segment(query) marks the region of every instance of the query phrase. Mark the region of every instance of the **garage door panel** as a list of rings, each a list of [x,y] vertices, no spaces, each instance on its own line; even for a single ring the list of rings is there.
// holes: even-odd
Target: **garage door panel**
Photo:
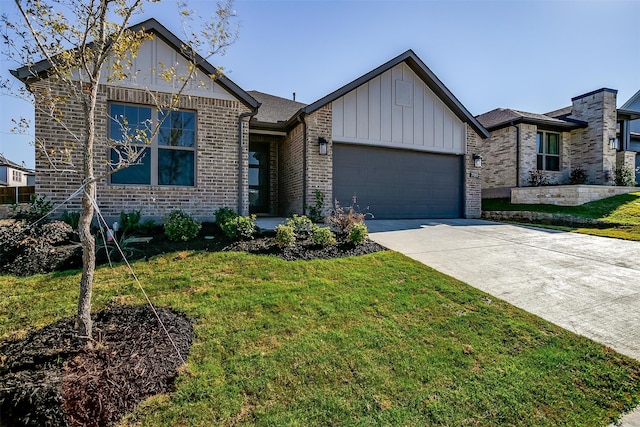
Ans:
[[[451,218],[461,217],[463,200],[462,183],[463,177],[461,156],[448,155],[362,146],[335,144],[333,150],[334,172],[333,170],[334,196],[343,206],[349,206],[355,193],[359,207],[363,210],[368,206],[370,211],[377,218]]]

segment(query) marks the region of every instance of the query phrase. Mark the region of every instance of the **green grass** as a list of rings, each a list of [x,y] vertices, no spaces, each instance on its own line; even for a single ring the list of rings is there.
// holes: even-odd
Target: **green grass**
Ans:
[[[585,218],[598,219],[604,222],[621,224],[615,227],[607,228],[584,227],[571,229],[571,231],[587,234],[631,240],[640,241],[640,192],[620,195],[576,206],[563,206],[540,204],[513,204],[507,199],[483,199],[481,209],[489,211],[501,210],[510,211],[527,211],[566,214]]]
[[[640,402],[640,363],[553,325],[395,252],[385,252],[348,259],[288,262],[276,258],[238,253],[197,253],[183,252],[133,264],[142,282],[156,305],[173,307],[188,314],[195,321],[195,339],[185,367],[177,379],[175,392],[146,400],[123,424],[151,426],[213,426],[217,425],[300,426],[439,425],[604,426]],[[24,278],[0,277],[0,340],[23,337],[27,332],[74,313],[79,275],[73,272]],[[99,310],[111,302],[142,304],[142,299],[124,267],[97,270],[94,293],[94,309]]]

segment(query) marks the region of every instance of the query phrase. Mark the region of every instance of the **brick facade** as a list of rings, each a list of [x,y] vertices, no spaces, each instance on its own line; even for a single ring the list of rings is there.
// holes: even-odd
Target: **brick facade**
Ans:
[[[482,175],[487,172],[480,168],[476,168],[473,155],[480,153],[482,139],[468,124],[466,127],[466,140],[467,150],[465,156],[465,194],[464,199],[465,203],[464,210],[464,214],[465,218],[480,218],[482,212],[481,201]]]
[[[303,208],[302,194],[303,192],[303,143],[304,127],[301,122],[291,130],[280,144],[279,149],[280,158],[278,170],[279,198],[279,215],[285,216],[289,216],[294,213],[301,213]]]
[[[319,190],[325,195],[324,206],[325,211],[329,211],[333,205],[333,154],[332,131],[332,106],[329,104],[314,112],[305,118],[307,125],[307,178],[306,201],[307,205],[313,206],[315,202],[315,189]],[[319,137],[325,138],[328,143],[327,155],[319,155]]]
[[[160,220],[172,210],[181,209],[202,220],[213,220],[213,211],[223,206],[238,208],[238,116],[249,111],[241,102],[193,96],[182,96],[177,108],[195,111],[197,120],[196,135],[196,182],[194,187],[177,186],[111,185],[108,178],[101,179],[97,185],[98,205],[104,216],[115,219],[121,211],[140,210],[142,216]],[[36,192],[47,196],[56,205],[62,202],[81,186],[82,178],[76,171],[81,168],[82,144],[78,142],[71,146],[69,133],[40,110],[36,108],[36,139],[46,141],[48,148],[69,149],[71,158],[70,171],[60,170],[68,166],[57,162],[53,165],[39,153],[36,157]],[[109,150],[106,139],[108,132],[108,106],[110,102],[128,103],[154,107],[154,96],[166,102],[170,94],[152,94],[143,90],[116,87],[100,86],[97,106],[96,123],[95,170],[96,176],[107,175]],[[81,139],[83,134],[81,105],[70,100],[60,107],[66,119],[62,119],[70,131]],[[243,178],[242,212],[248,212],[247,171],[245,166]],[[80,210],[80,197],[65,203],[62,209]],[[245,141],[243,145],[243,162],[247,165],[248,145]],[[248,142],[247,117],[243,129],[243,140]],[[56,91],[63,93],[62,88],[54,87]]]

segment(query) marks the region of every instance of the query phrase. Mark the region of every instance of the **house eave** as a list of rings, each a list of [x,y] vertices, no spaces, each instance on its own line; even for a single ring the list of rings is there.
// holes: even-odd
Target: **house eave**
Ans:
[[[490,132],[507,127],[519,124],[528,124],[535,125],[544,130],[564,132],[587,127],[588,123],[583,121],[575,120],[568,120],[564,123],[552,122],[553,121],[538,120],[530,118],[517,118],[519,119],[505,121],[485,128]]]

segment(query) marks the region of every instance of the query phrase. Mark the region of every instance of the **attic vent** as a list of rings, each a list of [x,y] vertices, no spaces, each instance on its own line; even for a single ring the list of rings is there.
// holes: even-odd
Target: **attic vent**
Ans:
[[[396,105],[407,107],[412,107],[412,86],[410,82],[400,80],[396,80],[396,90],[395,99]]]

